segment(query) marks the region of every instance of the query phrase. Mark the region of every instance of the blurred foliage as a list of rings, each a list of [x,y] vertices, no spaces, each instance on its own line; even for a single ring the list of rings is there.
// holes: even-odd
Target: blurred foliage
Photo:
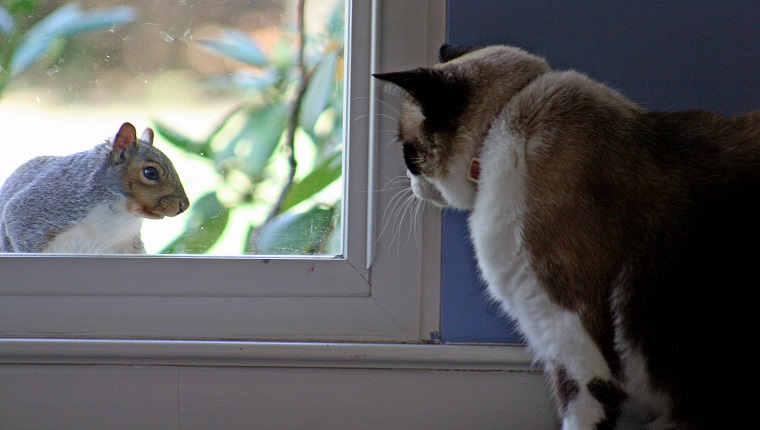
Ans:
[[[340,254],[340,197],[323,191],[342,177],[342,168],[344,11],[341,3],[330,15],[325,31],[319,34],[306,34],[302,23],[287,33],[266,53],[248,33],[228,28],[216,37],[200,38],[195,42],[213,54],[235,61],[240,65],[232,73],[206,77],[205,84],[217,91],[228,91],[244,101],[225,116],[204,139],[194,139],[161,122],[154,122],[154,128],[159,135],[182,151],[199,157],[212,166],[216,176],[214,189],[191,204],[184,230],[162,253],[206,253],[227,234],[240,238],[241,252],[267,255]]]
[[[131,22],[137,15],[132,7],[121,7],[92,10],[83,10],[78,3],[67,3],[38,20],[33,19],[43,3],[39,0],[5,0],[0,5],[0,98],[9,82],[39,63],[51,63],[61,54],[68,39],[77,36],[98,31],[111,30],[120,25]]]

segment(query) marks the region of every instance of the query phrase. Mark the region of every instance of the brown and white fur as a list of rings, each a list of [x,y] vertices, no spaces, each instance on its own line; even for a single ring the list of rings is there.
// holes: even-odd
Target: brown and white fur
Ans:
[[[760,378],[753,359],[756,330],[754,292],[760,285],[754,274],[760,258],[760,111],[734,117],[696,111],[671,113],[649,112],[613,90],[575,71],[552,71],[545,60],[507,45],[467,49],[444,46],[441,50],[442,63],[432,67],[374,75],[408,92],[401,114],[399,135],[415,195],[440,206],[470,210],[469,225],[479,267],[491,293],[517,321],[536,358],[544,365],[552,381],[564,430],[614,428],[624,402],[633,405],[652,429],[760,428],[760,414],[753,410],[760,402]]]

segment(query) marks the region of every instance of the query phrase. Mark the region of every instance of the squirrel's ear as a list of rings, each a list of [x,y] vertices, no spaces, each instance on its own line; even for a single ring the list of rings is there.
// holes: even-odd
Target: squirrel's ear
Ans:
[[[141,135],[140,140],[140,142],[149,145],[147,146],[152,146],[153,144],[154,137],[154,133],[152,129],[150,128],[145,128]]]
[[[136,146],[136,129],[131,123],[125,122],[120,128],[115,137],[113,143],[113,147],[111,153],[111,159],[115,162],[123,161],[126,157],[126,151]]]

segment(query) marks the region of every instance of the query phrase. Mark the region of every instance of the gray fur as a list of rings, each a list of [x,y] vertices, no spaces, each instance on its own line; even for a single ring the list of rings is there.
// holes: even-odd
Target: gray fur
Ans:
[[[152,147],[152,142],[135,142],[128,154],[119,154],[110,140],[89,150],[66,156],[41,156],[28,161],[10,175],[0,189],[0,252],[42,253],[48,244],[57,236],[81,222],[98,207],[110,207],[114,212],[114,216],[125,216],[125,204],[134,200],[125,189],[128,164],[123,157],[139,157],[155,160],[165,168],[167,186],[175,192],[168,197],[180,202],[177,212],[165,215],[172,216],[182,212],[189,205],[178,177],[171,163],[163,153]],[[139,221],[131,224],[139,229],[127,241],[125,248],[135,253],[145,253],[140,233]],[[133,220],[142,219],[140,213],[130,213]]]
[[[110,143],[104,143],[87,151],[61,157],[45,156],[34,158],[23,165],[8,178],[0,189],[0,232],[3,252],[40,252],[54,233],[63,231],[85,217],[97,205],[103,202],[115,201],[117,196],[123,196],[116,170],[108,162]]]

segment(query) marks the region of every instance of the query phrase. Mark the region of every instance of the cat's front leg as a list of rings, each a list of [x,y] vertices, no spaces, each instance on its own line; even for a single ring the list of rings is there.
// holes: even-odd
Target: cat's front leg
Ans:
[[[548,371],[552,380],[562,422],[562,430],[609,430],[614,429],[620,410],[621,405],[626,396],[617,383],[611,380],[597,377],[584,381],[570,375],[565,367],[561,365],[548,366]]]
[[[535,356],[546,366],[546,370],[553,382],[555,394],[563,424],[562,430],[605,430],[614,428],[623,402],[626,397],[600,347],[586,329],[578,313],[558,306],[540,285],[529,269],[521,272],[528,275],[519,279],[519,283],[491,284],[505,286],[499,289],[491,288],[493,295],[501,293],[505,297],[504,303],[516,318]],[[509,285],[519,285],[510,291]]]

